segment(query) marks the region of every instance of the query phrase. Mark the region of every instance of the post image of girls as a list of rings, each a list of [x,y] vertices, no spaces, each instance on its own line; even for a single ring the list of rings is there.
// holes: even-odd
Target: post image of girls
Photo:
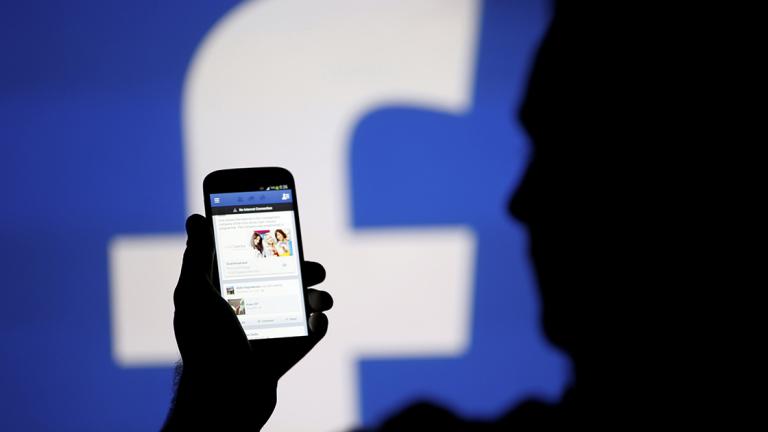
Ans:
[[[251,238],[251,246],[256,253],[256,257],[268,257],[267,253],[262,236],[258,231],[254,231]]]
[[[292,246],[290,238],[286,231],[282,229],[278,229],[274,231],[274,236],[267,230],[257,230],[253,232],[250,240],[250,244],[259,258],[276,257],[283,257],[292,256]]]
[[[281,229],[276,229],[275,232],[275,236],[277,240],[277,249],[279,256],[290,256],[292,255],[291,251],[290,242],[286,233]]]
[[[278,251],[277,248],[277,243],[273,236],[271,234],[267,234],[266,237],[267,248],[267,252],[268,256],[273,257],[275,257],[280,256]]]

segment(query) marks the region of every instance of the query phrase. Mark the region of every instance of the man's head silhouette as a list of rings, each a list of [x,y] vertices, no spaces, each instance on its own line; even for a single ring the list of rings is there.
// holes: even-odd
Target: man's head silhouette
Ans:
[[[530,137],[534,150],[530,164],[519,187],[514,193],[509,205],[511,214],[525,224],[529,232],[531,253],[539,281],[545,333],[553,342],[571,352],[577,349],[581,336],[578,316],[585,311],[578,310],[576,298],[583,294],[583,287],[576,285],[578,272],[584,271],[583,254],[591,236],[596,233],[589,229],[591,208],[585,203],[591,192],[583,179],[589,171],[580,152],[584,150],[583,116],[580,105],[586,101],[575,94],[573,86],[579,80],[570,74],[575,73],[576,56],[568,52],[578,46],[578,42],[571,40],[574,36],[562,28],[562,5],[558,5],[558,11],[537,55],[527,92],[519,117]]]
[[[519,117],[530,136],[534,148],[533,157],[523,180],[509,202],[510,213],[525,224],[529,232],[531,253],[538,279],[541,298],[543,327],[549,339],[569,353],[574,363],[576,388],[593,390],[610,381],[607,366],[619,363],[605,357],[599,350],[615,341],[609,334],[619,322],[608,316],[621,309],[621,304],[609,304],[622,283],[616,262],[624,255],[619,248],[610,246],[612,238],[620,238],[626,227],[617,226],[620,219],[611,207],[620,191],[618,178],[608,172],[620,163],[613,159],[614,149],[626,144],[626,137],[619,132],[624,109],[614,98],[625,86],[617,70],[612,46],[618,43],[608,37],[607,27],[619,18],[602,19],[608,12],[601,9],[602,16],[588,5],[557,2],[552,24],[539,49]]]

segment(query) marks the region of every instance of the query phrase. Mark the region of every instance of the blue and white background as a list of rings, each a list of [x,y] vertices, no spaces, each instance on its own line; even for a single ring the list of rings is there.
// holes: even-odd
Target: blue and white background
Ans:
[[[3,279],[0,306],[0,430],[153,430],[161,426],[171,397],[172,367],[178,357],[171,328],[171,293],[179,273],[185,215],[202,210],[201,178],[214,169],[245,166],[281,165],[294,172],[301,201],[305,255],[327,266],[326,289],[336,297],[328,337],[281,382],[278,407],[266,430],[341,430],[358,425],[374,425],[415,399],[432,399],[466,416],[493,417],[527,397],[557,401],[569,379],[569,361],[541,333],[535,276],[529,262],[525,229],[506,214],[506,202],[521,178],[532,149],[516,118],[534,53],[551,15],[550,2],[529,0],[277,0],[198,2],[136,0],[129,2],[49,1],[4,2],[0,9],[0,203],[0,269]]]

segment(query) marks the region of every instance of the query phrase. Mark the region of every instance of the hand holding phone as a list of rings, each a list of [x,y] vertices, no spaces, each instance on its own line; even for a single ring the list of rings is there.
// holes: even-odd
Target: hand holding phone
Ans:
[[[228,284],[221,284],[217,270],[220,266],[215,258],[214,234],[212,221],[199,215],[191,215],[186,224],[188,239],[180,278],[174,294],[174,330],[183,362],[183,369],[178,382],[176,398],[165,427],[169,430],[205,425],[221,429],[244,427],[249,429],[261,427],[271,415],[276,403],[276,387],[278,379],[311,350],[327,331],[328,320],[323,312],[331,308],[333,301],[329,293],[308,288],[323,281],[326,272],[319,263],[303,261],[296,214],[294,256],[298,259],[296,274],[300,279],[299,299],[303,307],[301,324],[307,333],[302,335],[256,339],[244,330],[239,312],[226,297]],[[280,258],[280,240],[275,238],[276,259]],[[292,275],[283,275],[284,280],[290,280]],[[282,258],[291,258],[283,252]],[[263,256],[258,259],[271,259]]]

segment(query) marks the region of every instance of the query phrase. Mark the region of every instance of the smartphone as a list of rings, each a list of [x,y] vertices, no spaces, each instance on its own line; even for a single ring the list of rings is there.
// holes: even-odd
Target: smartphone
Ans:
[[[303,256],[296,189],[293,177],[287,169],[275,167],[219,170],[208,174],[203,183],[206,216],[213,232],[215,245],[214,284],[232,308],[249,340],[306,337],[308,333],[309,308],[301,272]]]

